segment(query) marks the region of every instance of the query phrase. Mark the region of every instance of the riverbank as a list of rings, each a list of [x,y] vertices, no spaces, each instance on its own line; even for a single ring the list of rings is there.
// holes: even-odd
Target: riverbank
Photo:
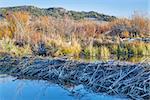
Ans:
[[[56,59],[51,58],[31,57],[24,57],[20,58],[9,56],[5,56],[0,58],[0,73],[5,74],[6,74],[17,77],[23,79],[25,78],[30,79],[52,81],[59,84],[67,84],[69,83],[78,85],[81,84],[86,88],[93,91],[93,92],[100,93],[105,93],[109,95],[118,95],[127,97],[133,99],[149,99],[150,95],[150,83],[149,85],[150,79],[149,80],[150,74],[150,70],[148,65],[144,64],[136,64],[124,62],[115,61],[103,62],[100,61],[95,63],[91,63],[76,61],[66,59],[54,58]]]

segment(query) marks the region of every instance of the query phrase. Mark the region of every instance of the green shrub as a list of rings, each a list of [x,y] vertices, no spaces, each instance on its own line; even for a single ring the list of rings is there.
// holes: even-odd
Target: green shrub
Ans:
[[[108,48],[104,46],[103,45],[100,49],[100,56],[103,57],[109,57],[110,56],[110,52]]]
[[[8,38],[3,38],[0,43],[1,51],[4,52],[11,54],[15,56],[23,56],[27,55],[32,54],[32,52],[30,46],[28,45],[22,46],[24,47],[19,47],[14,44],[13,40],[12,40]]]
[[[129,43],[126,45],[127,51],[128,49],[128,54],[137,55],[150,55],[150,44],[149,43],[139,42],[132,42],[134,43]]]
[[[98,56],[99,52],[99,51],[98,47],[94,47],[93,44],[89,43],[91,44],[88,46],[83,50],[85,55],[88,56],[94,56],[92,57],[97,56]]]
[[[64,42],[60,45],[58,46],[58,50],[55,55],[66,55],[79,56],[79,55],[81,51],[81,46],[79,42],[77,42],[79,41],[74,39],[69,42]]]

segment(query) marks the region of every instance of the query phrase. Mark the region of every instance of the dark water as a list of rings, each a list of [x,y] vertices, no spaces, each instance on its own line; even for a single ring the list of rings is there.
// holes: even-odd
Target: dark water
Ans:
[[[123,100],[123,98],[114,97],[100,94],[95,94],[91,92],[89,92],[81,85],[73,87],[64,88],[63,86],[59,86],[59,85],[48,82],[43,81],[31,80],[19,80],[13,77],[5,75],[0,75],[0,100]]]
[[[75,59],[76,60],[88,62],[104,61],[111,61],[109,60],[118,61],[128,62],[135,63],[139,63],[144,61],[149,58],[150,58],[150,56],[134,56],[136,55],[132,56],[125,55],[123,56],[124,55],[120,56],[113,55],[109,57],[73,57],[69,59],[73,59],[74,60]]]

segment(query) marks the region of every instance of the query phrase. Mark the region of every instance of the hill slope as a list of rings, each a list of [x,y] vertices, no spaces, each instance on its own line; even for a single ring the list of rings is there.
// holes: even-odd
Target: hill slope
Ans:
[[[93,11],[87,12],[81,11],[83,12],[73,11],[67,11],[66,9],[62,8],[58,7],[60,8],[40,8],[32,6],[17,6],[15,7],[8,7],[0,8],[0,15],[8,11],[27,11],[29,12],[33,15],[38,16],[42,16],[46,15],[47,16],[51,16],[61,18],[65,16],[69,16],[69,17],[74,19],[77,20],[84,19],[89,18],[87,19],[92,19],[100,21],[111,21],[117,18],[115,16],[111,16],[98,13]]]

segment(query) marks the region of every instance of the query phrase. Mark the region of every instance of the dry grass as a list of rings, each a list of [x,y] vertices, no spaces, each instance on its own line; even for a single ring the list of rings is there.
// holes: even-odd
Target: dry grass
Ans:
[[[22,47],[16,46],[13,40],[9,38],[2,38],[4,39],[0,40],[0,51],[2,52],[9,53],[15,56],[22,56],[27,55],[31,55],[32,53],[30,45],[24,45],[24,47]]]
[[[124,52],[122,47],[120,47],[120,44],[121,38],[126,38],[145,37],[149,37],[150,33],[148,32],[150,32],[148,27],[149,19],[139,15],[135,15],[130,19],[118,19],[111,22],[103,23],[98,23],[94,21],[84,20],[77,21],[69,19],[68,17],[61,19],[45,16],[35,17],[31,16],[28,12],[21,12],[17,11],[19,12],[9,12],[5,15],[5,19],[4,20],[0,20],[0,37],[1,41],[5,41],[5,39],[9,38],[10,40],[15,42],[17,41],[21,41],[25,42],[23,46],[21,47],[16,47],[18,48],[13,51],[19,52],[32,52],[30,48],[35,45],[36,45],[41,41],[43,41],[48,47],[48,51],[52,53],[50,54],[55,56],[64,55],[69,55],[78,56],[83,53],[83,54],[91,56],[108,56],[112,53],[118,53],[118,48],[119,45],[120,50],[119,52]],[[130,53],[142,55],[149,55],[150,51],[149,46],[149,44],[145,43],[135,43],[134,45],[131,43],[127,43],[129,44],[125,47],[128,49],[128,53]],[[9,48],[4,48],[5,43],[1,43],[2,50],[8,52],[13,53],[9,51],[11,50],[6,50]],[[111,43],[117,44],[118,45],[118,46],[112,46],[114,48],[110,48]],[[13,45],[15,46],[12,41],[12,44],[6,44],[9,45]],[[25,50],[25,51],[20,50],[20,48]],[[96,43],[92,41],[96,41],[97,45]],[[29,51],[25,49],[30,49]],[[16,55],[20,55],[20,53],[19,54]],[[25,54],[27,53],[22,53]]]

